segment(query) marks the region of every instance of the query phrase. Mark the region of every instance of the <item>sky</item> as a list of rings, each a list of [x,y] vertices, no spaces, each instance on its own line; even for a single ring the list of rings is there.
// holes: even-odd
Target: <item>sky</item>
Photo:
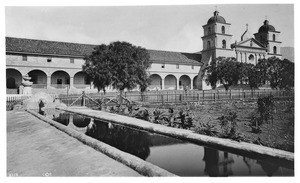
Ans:
[[[251,33],[256,33],[263,22],[267,18],[270,24],[274,26],[276,30],[281,32],[281,36],[282,46],[294,46],[294,6],[291,4],[269,5],[257,4],[228,4],[224,5],[220,4],[216,5],[210,5],[144,6],[119,6],[63,7],[43,7],[29,6],[25,7],[9,6],[5,7],[5,36],[36,39],[93,44],[108,44],[114,41],[126,41],[136,45],[150,49],[185,52],[197,52],[202,50],[202,42],[203,30],[202,26],[206,24],[208,19],[213,16],[213,12],[217,9],[220,15],[224,17],[227,23],[231,23],[230,33],[233,35],[231,42],[240,41],[240,37],[246,29],[246,24],[248,24]]]

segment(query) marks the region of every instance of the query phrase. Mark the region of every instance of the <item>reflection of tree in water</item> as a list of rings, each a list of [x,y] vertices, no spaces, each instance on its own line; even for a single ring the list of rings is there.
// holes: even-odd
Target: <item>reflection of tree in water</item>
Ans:
[[[267,175],[268,176],[272,176],[277,170],[278,172],[279,167],[280,166],[266,161],[264,161],[258,160],[257,163],[261,165],[262,169],[264,170]]]
[[[207,175],[214,177],[219,175],[219,154],[218,150],[213,149],[205,147],[204,148],[204,155],[203,159],[205,162],[205,166],[204,173]]]
[[[112,126],[107,123],[96,120],[95,119],[93,125],[90,124],[87,129],[86,134],[87,135],[92,137],[101,141],[117,148],[121,150],[129,153],[145,160],[149,155],[150,153],[150,143],[149,134],[146,133],[121,126],[116,126],[114,125]]]
[[[205,167],[204,172],[205,174],[213,177],[218,176],[228,176],[233,175],[232,169],[231,168],[231,164],[235,163],[231,155],[227,152],[223,152],[223,156],[219,156],[220,154],[218,150],[213,149],[205,147],[204,148],[204,155],[203,159],[205,162]],[[220,172],[220,167],[222,167],[221,171]]]
[[[80,115],[72,115],[72,113],[70,117],[73,116],[73,123],[76,127],[80,128],[87,127],[89,124],[91,120],[91,118],[82,116]]]
[[[243,162],[245,163],[248,168],[248,174],[251,175],[252,173],[252,172],[251,168],[254,163],[254,160],[246,157],[243,157]]]
[[[58,122],[66,126],[70,125],[69,124],[70,113],[61,113],[57,116],[53,115],[53,120]]]

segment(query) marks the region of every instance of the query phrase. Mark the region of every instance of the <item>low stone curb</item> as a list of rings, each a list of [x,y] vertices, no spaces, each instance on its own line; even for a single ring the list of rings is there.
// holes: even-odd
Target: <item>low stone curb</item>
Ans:
[[[173,128],[157,124],[155,124],[142,120],[116,114],[84,108],[64,108],[58,107],[56,108],[65,111],[79,114],[94,118],[97,118],[105,122],[109,122],[148,131],[154,133],[166,135],[178,139],[187,140],[194,143],[211,146],[220,149],[220,148],[225,150],[230,151],[241,154],[246,154],[250,156],[258,156],[264,158],[269,158],[279,160],[286,163],[293,164],[294,162],[294,153],[289,152],[264,146],[257,145],[244,142],[239,142],[228,139],[225,139],[198,134],[197,134],[188,130]]]
[[[64,132],[72,137],[76,138],[77,139],[87,145],[117,161],[118,161],[133,169],[142,175],[151,177],[154,176],[161,176],[168,177],[177,176],[161,168],[143,160],[137,157],[119,150],[102,142],[88,136],[61,124],[50,119],[35,112],[31,110],[27,110],[29,113],[35,116],[45,122]]]

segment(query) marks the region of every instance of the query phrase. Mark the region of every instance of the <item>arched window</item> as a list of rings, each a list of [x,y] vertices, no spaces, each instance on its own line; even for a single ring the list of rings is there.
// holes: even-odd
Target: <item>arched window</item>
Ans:
[[[254,61],[254,57],[251,53],[250,56],[248,58],[249,61]]]
[[[273,41],[277,40],[276,39],[276,37],[274,33],[273,35]]]
[[[211,46],[210,41],[208,41],[207,44],[207,45],[208,50]]]
[[[222,34],[225,34],[225,28],[226,27],[222,26]]]
[[[226,40],[222,40],[222,48],[224,48],[225,50],[226,46]]]
[[[273,48],[273,53],[276,54],[277,54],[277,47],[275,45]]]
[[[211,27],[208,27],[208,34],[211,34]]]

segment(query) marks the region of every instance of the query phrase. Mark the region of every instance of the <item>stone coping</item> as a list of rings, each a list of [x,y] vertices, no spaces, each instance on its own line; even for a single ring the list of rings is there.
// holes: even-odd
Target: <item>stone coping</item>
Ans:
[[[133,169],[139,173],[139,174],[152,177],[153,176],[161,176],[168,177],[177,176],[157,166],[143,160],[139,158],[128,153],[123,152],[116,148],[95,139],[77,131],[59,123],[52,120],[31,110],[27,110],[29,113],[35,116],[45,122],[49,124],[75,138],[87,145],[104,154],[115,160],[120,162]]]
[[[195,133],[189,130],[174,128],[152,123],[142,120],[126,116],[110,113],[102,111],[94,110],[84,107],[57,107],[56,109],[79,114],[84,115],[90,117],[99,119],[105,122],[109,122],[125,126],[127,126],[155,133],[164,135],[183,140],[186,140],[193,143],[210,147],[220,150],[225,150],[232,153],[241,155],[245,155],[249,157],[256,158],[261,158],[273,160],[284,165],[282,166],[294,167],[294,153],[282,150],[259,145],[244,142],[240,142],[229,139],[225,139],[203,135]]]

